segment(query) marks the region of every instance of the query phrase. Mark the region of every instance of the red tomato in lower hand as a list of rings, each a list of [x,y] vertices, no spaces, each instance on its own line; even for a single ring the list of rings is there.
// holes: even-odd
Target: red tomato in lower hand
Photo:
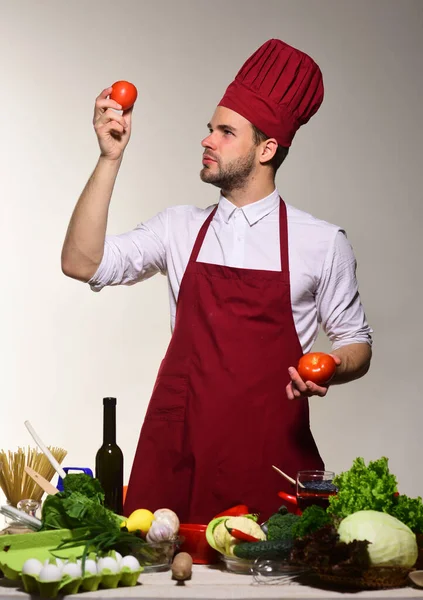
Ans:
[[[111,87],[113,88],[109,98],[117,102],[122,106],[122,110],[127,110],[132,107],[136,100],[138,94],[137,89],[132,83],[125,81],[116,81]]]
[[[297,370],[299,375],[304,382],[311,381],[319,386],[327,384],[331,380],[335,373],[336,369],[336,363],[332,356],[321,352],[312,352],[314,353],[309,353],[302,356],[298,364]]]

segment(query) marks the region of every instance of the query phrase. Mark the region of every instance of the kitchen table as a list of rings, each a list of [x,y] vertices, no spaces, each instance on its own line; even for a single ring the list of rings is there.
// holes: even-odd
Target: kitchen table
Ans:
[[[284,584],[276,583],[270,584],[256,583],[251,575],[241,575],[228,572],[219,567],[211,567],[194,565],[192,579],[186,582],[177,582],[172,580],[170,571],[140,575],[138,586],[111,590],[98,590],[97,592],[81,593],[71,597],[82,600],[86,598],[112,600],[140,599],[159,600],[218,600],[222,599],[239,600],[254,600],[281,599],[304,600],[341,598],[347,600],[379,599],[396,600],[415,598],[423,599],[423,589],[408,587],[388,590],[366,591],[361,591],[354,593],[344,593],[309,587],[295,582]],[[16,583],[0,578],[0,599],[13,600],[35,598],[17,589]]]

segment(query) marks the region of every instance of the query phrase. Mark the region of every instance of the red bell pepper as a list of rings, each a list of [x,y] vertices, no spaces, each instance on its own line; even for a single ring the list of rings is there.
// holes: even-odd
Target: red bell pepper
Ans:
[[[260,539],[253,536],[235,528],[229,527],[228,527],[225,522],[225,526],[230,535],[237,539],[241,541],[250,542],[258,542],[261,540]]]
[[[224,511],[214,516],[213,519],[225,516],[242,516],[248,514],[249,514],[249,510],[247,506],[242,504],[239,504]]]

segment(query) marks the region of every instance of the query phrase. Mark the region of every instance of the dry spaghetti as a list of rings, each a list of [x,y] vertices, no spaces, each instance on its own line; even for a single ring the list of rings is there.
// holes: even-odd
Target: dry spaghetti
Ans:
[[[19,447],[17,452],[7,451],[0,451],[0,485],[8,501],[12,506],[16,506],[19,501],[23,499],[33,499],[40,502],[44,492],[37,483],[33,481],[25,471],[24,467],[29,466],[42,476],[49,481],[54,477],[55,471],[44,454],[36,449],[27,448],[27,451],[23,448]],[[49,449],[60,465],[67,453],[64,449],[55,447],[49,447]]]

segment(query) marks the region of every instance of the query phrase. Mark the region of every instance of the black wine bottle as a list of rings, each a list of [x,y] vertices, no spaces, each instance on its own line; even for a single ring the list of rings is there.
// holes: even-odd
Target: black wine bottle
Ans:
[[[96,455],[96,478],[100,481],[105,493],[105,506],[119,515],[123,515],[123,454],[116,442],[116,398],[107,397],[103,399],[103,444],[98,451]]]

